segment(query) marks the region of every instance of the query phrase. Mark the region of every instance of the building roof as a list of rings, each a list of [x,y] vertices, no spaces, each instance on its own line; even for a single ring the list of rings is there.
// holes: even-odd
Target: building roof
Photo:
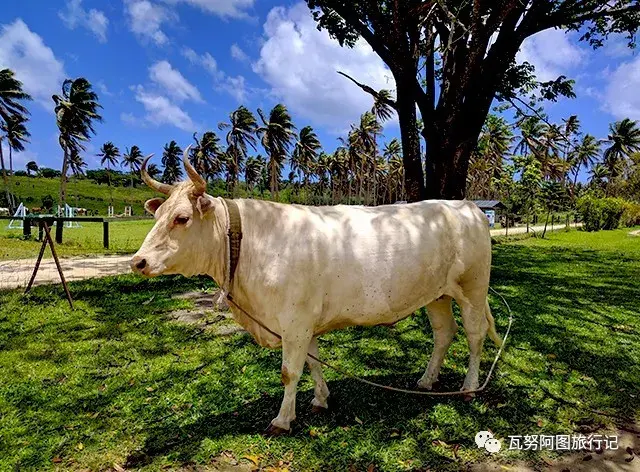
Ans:
[[[484,209],[501,209],[505,208],[504,204],[502,204],[502,202],[498,200],[473,200],[473,204],[474,202],[479,208]]]

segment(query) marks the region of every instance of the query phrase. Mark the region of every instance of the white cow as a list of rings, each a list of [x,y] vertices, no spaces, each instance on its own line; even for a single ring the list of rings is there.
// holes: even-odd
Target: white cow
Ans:
[[[306,356],[308,352],[318,357],[317,336],[335,329],[356,325],[392,324],[408,316],[421,306],[426,306],[434,333],[434,351],[424,374],[418,382],[418,386],[429,390],[437,379],[446,352],[457,330],[450,304],[454,298],[461,308],[462,319],[470,348],[469,366],[462,390],[477,389],[482,348],[487,332],[496,344],[501,344],[487,301],[491,261],[491,243],[485,215],[470,201],[434,201],[374,207],[352,206],[313,207],[247,199],[234,200],[241,216],[243,237],[233,284],[229,286],[229,215],[226,200],[206,195],[206,184],[189,163],[185,153],[184,164],[190,180],[172,186],[152,180],[146,172],[147,157],[142,168],[142,177],[149,186],[167,195],[167,199],[156,198],[146,202],[145,208],[155,215],[156,223],[131,261],[133,270],[150,277],[163,274],[208,275],[232,295],[237,305],[281,336],[281,340],[266,331],[232,305],[233,317],[263,346],[283,349],[282,376],[285,393],[279,413],[267,431],[274,434],[288,431],[295,416],[296,388],[306,360],[314,381],[313,407],[326,409],[329,392],[319,364]]]

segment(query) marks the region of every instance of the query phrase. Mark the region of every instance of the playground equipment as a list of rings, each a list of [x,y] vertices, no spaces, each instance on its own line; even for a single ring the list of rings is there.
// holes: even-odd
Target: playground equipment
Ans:
[[[26,208],[23,203],[21,203],[13,216],[22,219],[11,219],[7,229],[23,229],[23,220],[22,218],[26,216]]]
[[[111,205],[109,205],[108,208],[108,216],[109,218],[113,218],[114,216],[114,207]]]
[[[132,215],[132,208],[131,206],[127,206],[125,207],[124,216],[127,217],[131,217]]]
[[[58,205],[58,216],[68,218],[76,218],[76,208],[71,207],[66,203],[64,209]],[[69,228],[80,228],[81,226],[78,221],[64,221],[64,227]]]

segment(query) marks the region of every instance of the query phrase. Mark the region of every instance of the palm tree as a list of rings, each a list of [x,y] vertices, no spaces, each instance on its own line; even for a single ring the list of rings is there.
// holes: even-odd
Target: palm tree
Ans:
[[[190,157],[191,162],[200,175],[212,178],[223,172],[223,163],[220,158],[221,152],[219,145],[219,138],[213,131],[206,131],[200,140],[197,139],[197,133],[192,134],[197,146],[191,148]]]
[[[172,184],[182,177],[182,170],[180,166],[180,158],[182,151],[181,149],[173,139],[171,142],[164,146],[162,161],[164,168],[164,170],[161,181],[168,184]]]
[[[308,197],[310,178],[318,156],[318,152],[321,147],[321,145],[316,134],[311,126],[306,126],[301,129],[298,138],[295,143],[291,158],[291,162],[292,170],[297,171],[304,176],[303,182],[307,196]]]
[[[600,189],[604,189],[606,182],[609,177],[609,171],[605,165],[601,163],[597,163],[590,171],[590,178],[589,183],[590,185]]]
[[[247,186],[248,192],[251,195],[253,192],[254,185],[258,183],[261,177],[263,167],[265,166],[265,161],[262,156],[258,155],[258,156],[248,158],[245,165],[245,182]]]
[[[235,187],[238,176],[242,170],[244,161],[247,155],[247,147],[250,146],[256,151],[256,138],[257,122],[253,114],[245,106],[241,106],[230,114],[230,119],[229,123],[221,122],[218,126],[220,130],[228,130],[226,135],[227,149],[223,156],[226,162],[227,172],[227,184],[231,186],[232,194],[235,192]]]
[[[571,152],[569,156],[569,160],[572,166],[574,175],[573,188],[575,189],[579,172],[581,168],[588,168],[593,167],[600,152],[600,144],[595,137],[589,134],[586,134],[579,143]]]
[[[28,163],[27,161],[26,168],[27,173],[30,177],[31,173],[32,172],[37,173],[38,171],[38,166],[36,162],[34,161],[29,161]]]
[[[69,168],[73,174],[76,178],[84,174],[84,168],[87,167],[87,164],[77,151],[78,150],[73,150],[73,151],[69,159]]]
[[[127,148],[125,153],[124,153],[121,165],[124,167],[125,165],[129,167],[131,182],[131,188],[135,187],[134,186],[134,173],[139,171],[143,161],[143,155],[140,149],[137,145],[133,145],[130,150]]]
[[[605,166],[609,172],[609,183],[618,177],[623,171],[625,167],[625,163],[631,154],[640,151],[640,129],[636,121],[626,118],[610,125],[608,138],[603,142],[609,145],[604,151],[603,156]]]
[[[389,202],[393,202],[392,193],[394,190],[395,200],[404,200],[404,170],[402,158],[402,150],[400,142],[395,138],[386,143],[383,152],[383,156],[387,161],[388,171],[387,175],[388,179],[387,186]]]
[[[162,172],[158,167],[156,164],[152,163],[147,166],[147,172],[151,178],[155,179],[157,180],[162,173]]]
[[[67,174],[70,156],[74,153],[85,149],[83,142],[88,141],[90,134],[95,134],[94,122],[103,120],[98,111],[101,107],[98,101],[98,96],[92,89],[90,82],[83,78],[67,79],[62,83],[62,95],[53,95],[57,125],[59,129],[59,143],[63,151],[63,159],[61,175],[60,198],[60,206],[64,207],[66,198]]]
[[[21,102],[31,100],[31,96],[22,90],[23,85],[21,81],[15,78],[15,73],[6,67],[5,69],[0,70],[0,123],[3,127],[8,126],[11,121],[25,122],[29,113],[27,109]],[[7,201],[11,213],[13,213],[14,207],[14,203],[11,197],[9,182],[4,161],[2,145],[3,135],[0,133],[0,166],[4,182]],[[12,144],[10,142],[9,146],[11,155]],[[10,169],[12,172],[12,163],[10,158]],[[29,136],[27,132],[25,136]]]
[[[265,117],[262,110],[258,109],[258,113],[263,123],[257,130],[257,134],[261,137],[261,143],[268,155],[268,168],[270,183],[270,190],[273,198],[277,199],[282,168],[286,159],[291,143],[295,136],[295,128],[287,109],[283,104],[278,104],[271,110],[268,121]]]
[[[0,128],[7,140],[9,148],[9,175],[13,175],[13,164],[12,155],[13,151],[23,152],[25,148],[24,144],[29,142],[29,137],[31,136],[26,127],[25,124],[27,120],[24,116],[14,115],[10,118],[1,124]]]
[[[111,142],[107,142],[102,145],[97,156],[101,158],[101,165],[106,165],[107,174],[108,180],[108,187],[109,185],[111,203],[113,203],[113,199],[111,183],[110,176],[110,168],[111,166],[115,167],[118,163],[118,159],[121,155],[118,147],[117,147]],[[77,150],[73,150],[76,154],[77,154]]]
[[[351,125],[351,130],[349,134],[349,147],[350,151],[357,160],[357,164],[353,169],[359,182],[359,194],[361,199],[365,200],[364,189],[365,182],[369,183],[372,179],[370,177],[370,170],[375,168],[376,150],[376,136],[382,131],[382,127],[372,112],[365,112],[361,117],[358,126]],[[366,193],[369,193],[369,185]]]
[[[470,194],[483,198],[488,198],[493,192],[494,184],[502,173],[503,163],[508,154],[514,139],[513,134],[509,126],[502,117],[490,114],[487,118],[480,135],[476,149],[471,158],[468,177]]]

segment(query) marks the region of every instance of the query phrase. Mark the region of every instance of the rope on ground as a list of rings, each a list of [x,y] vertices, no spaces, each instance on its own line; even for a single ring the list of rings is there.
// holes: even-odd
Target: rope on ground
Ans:
[[[510,332],[513,321],[513,315],[509,305],[505,298],[499,293],[491,287],[488,287],[492,292],[501,298],[506,307],[509,314],[509,322],[502,343],[497,352],[488,374],[484,382],[479,388],[471,390],[456,391],[438,392],[419,390],[413,390],[390,386],[371,381],[351,373],[322,360],[308,352],[307,356],[326,367],[331,369],[341,374],[365,384],[391,391],[403,393],[427,396],[449,396],[468,395],[481,392],[485,389],[489,382],[505,345]],[[235,302],[230,294],[227,294],[227,300],[237,309],[265,330],[279,339],[282,339],[280,335],[270,329],[239,306]]]

